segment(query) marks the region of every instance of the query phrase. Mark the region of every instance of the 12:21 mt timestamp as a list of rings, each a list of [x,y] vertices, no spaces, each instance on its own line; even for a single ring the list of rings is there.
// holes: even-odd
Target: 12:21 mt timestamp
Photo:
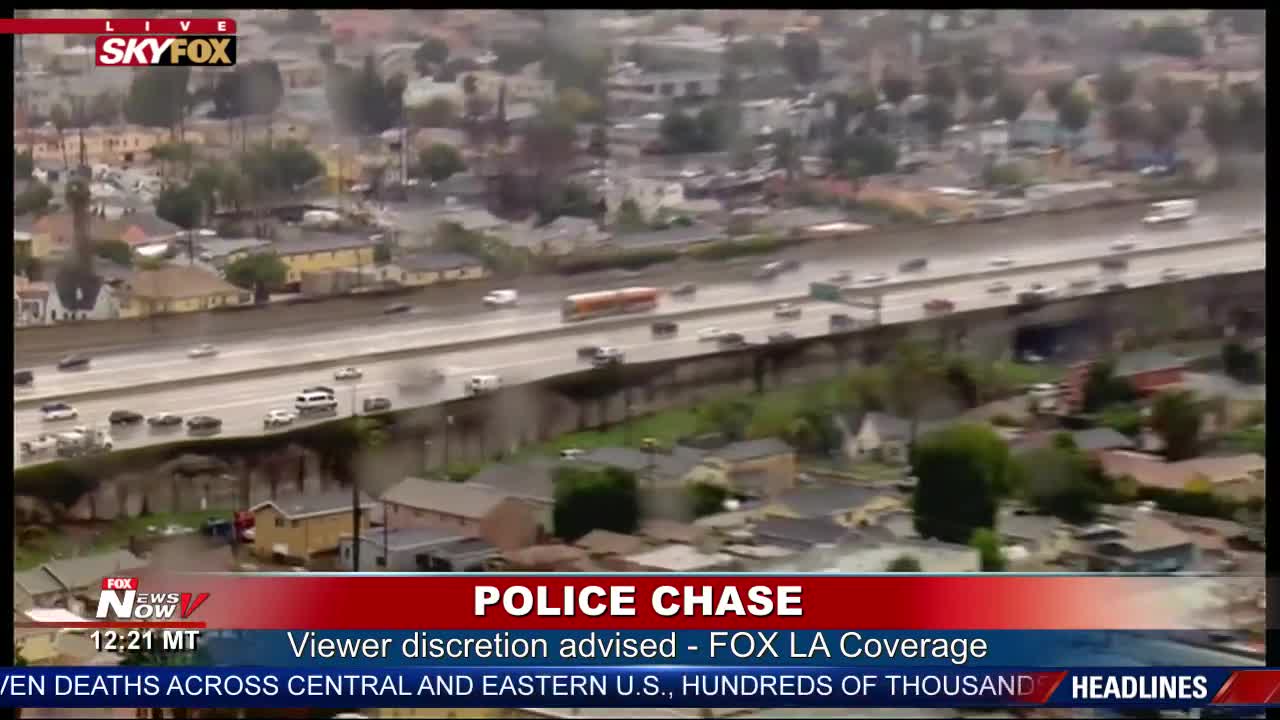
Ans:
[[[96,629],[89,635],[97,652],[117,653],[162,651],[181,652],[191,652],[197,649],[200,630],[182,630],[164,629],[160,630],[134,628],[126,630],[118,629]]]

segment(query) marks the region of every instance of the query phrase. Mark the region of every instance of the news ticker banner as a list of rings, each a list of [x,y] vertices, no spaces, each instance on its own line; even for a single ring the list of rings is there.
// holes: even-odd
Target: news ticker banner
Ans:
[[[839,707],[1079,707],[1187,709],[1214,706],[1239,709],[1279,706],[1280,669],[1200,668],[946,669],[885,668],[879,669],[675,666],[639,668],[627,666],[600,668],[397,668],[354,672],[345,670],[313,671],[264,668],[121,668],[83,667],[6,669],[0,680],[0,695],[6,707],[40,708],[173,707],[570,707],[574,708],[725,707]]]
[[[32,18],[0,19],[0,34],[46,34],[95,35],[95,65],[109,67],[164,66],[208,66],[223,67],[236,65],[236,22],[229,18],[172,18]]]
[[[469,574],[170,574],[156,573],[104,578],[94,624],[117,619],[119,626],[162,622],[169,628],[246,630],[560,630],[914,630],[1189,630],[1200,626],[1184,600],[1190,590],[1211,596],[1214,578],[1141,576],[976,574],[951,576],[885,575]]]

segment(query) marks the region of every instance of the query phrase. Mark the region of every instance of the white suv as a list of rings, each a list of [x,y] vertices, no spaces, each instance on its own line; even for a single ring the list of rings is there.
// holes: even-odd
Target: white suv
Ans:
[[[42,419],[47,422],[63,421],[76,419],[78,416],[78,411],[72,406],[66,403],[57,402],[45,404],[41,407]]]
[[[290,425],[296,420],[297,416],[295,412],[285,409],[273,409],[268,412],[264,418],[264,427],[270,428],[271,427],[286,426]]]
[[[321,392],[305,392],[298,395],[295,402],[295,407],[298,412],[317,411],[330,411],[336,409],[337,401],[333,395]]]

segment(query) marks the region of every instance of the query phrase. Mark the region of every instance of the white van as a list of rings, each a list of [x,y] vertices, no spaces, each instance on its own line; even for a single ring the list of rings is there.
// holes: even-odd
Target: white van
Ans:
[[[323,392],[313,392],[304,392],[296,396],[295,407],[299,413],[314,411],[330,411],[335,409],[337,405],[337,401],[334,396]]]
[[[501,388],[501,378],[496,375],[476,375],[471,377],[465,382],[464,389],[465,396],[475,396],[495,391]]]

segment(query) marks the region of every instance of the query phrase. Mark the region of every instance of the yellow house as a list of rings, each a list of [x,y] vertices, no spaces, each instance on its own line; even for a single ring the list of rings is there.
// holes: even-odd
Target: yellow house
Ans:
[[[52,240],[47,233],[39,233],[32,231],[14,230],[14,254],[35,258],[45,258],[51,254]]]
[[[739,491],[757,493],[767,496],[774,496],[795,486],[796,458],[794,450],[783,440],[771,437],[734,443],[710,452],[708,456],[722,462],[727,472],[730,484]]]
[[[281,259],[287,267],[286,284],[294,285],[300,283],[304,273],[317,273],[336,270],[371,270],[375,264],[376,243],[366,236],[307,231],[294,238],[276,242],[268,249]],[[246,252],[228,259],[233,261],[251,253]]]
[[[83,133],[86,155],[89,162],[112,163],[128,163],[141,162],[152,148],[172,142],[173,138],[167,129],[123,125],[119,126],[86,128]],[[20,147],[29,145],[36,163],[62,163],[64,156],[74,161],[79,157],[80,131],[66,130],[60,137],[56,131],[45,129],[36,129],[22,132],[14,144]],[[202,133],[189,131],[184,134],[184,142],[196,145],[204,144]]]
[[[169,266],[154,270],[139,271],[116,292],[120,316],[126,318],[147,317],[152,315],[193,312],[234,306],[251,301],[250,293],[228,283],[212,273],[190,266]]]
[[[383,268],[380,273],[382,280],[412,287],[426,286],[442,282],[470,280],[484,278],[488,273],[481,261],[468,255],[457,253],[427,253],[399,257],[394,267]]]
[[[281,557],[300,560],[306,560],[317,554],[337,551],[340,536],[352,534],[352,497],[348,490],[341,490],[305,497],[290,501],[264,501],[250,509],[255,519],[254,551],[261,557]],[[370,528],[369,517],[376,504],[366,496],[361,496],[361,532]]]

